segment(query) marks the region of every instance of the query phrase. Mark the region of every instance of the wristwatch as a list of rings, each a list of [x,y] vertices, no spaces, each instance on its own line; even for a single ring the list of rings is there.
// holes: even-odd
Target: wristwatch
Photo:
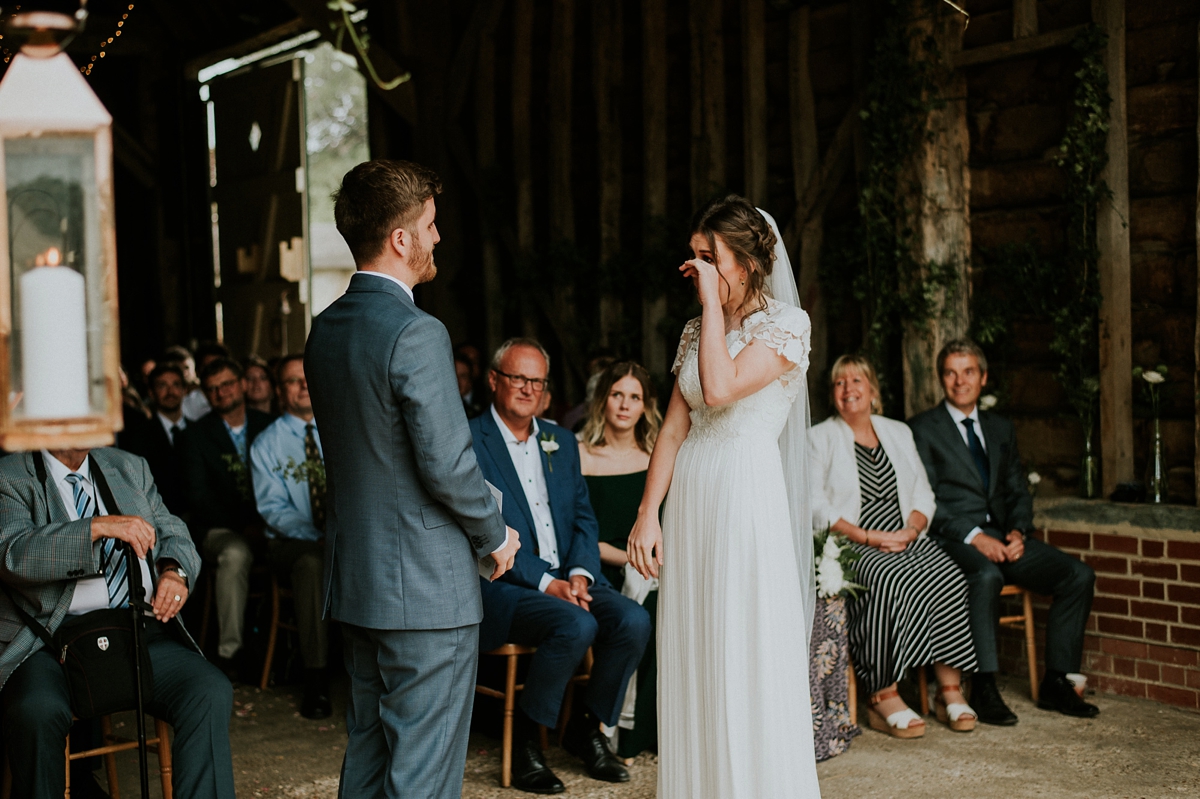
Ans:
[[[190,588],[189,578],[185,570],[180,565],[170,565],[162,569],[161,573],[170,572],[175,572],[184,582],[186,587]]]

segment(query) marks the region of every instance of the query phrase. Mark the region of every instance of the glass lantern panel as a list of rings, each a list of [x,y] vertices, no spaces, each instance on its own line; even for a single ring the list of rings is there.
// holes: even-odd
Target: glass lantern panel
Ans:
[[[79,418],[104,413],[106,401],[104,366],[104,267],[93,137],[89,135],[43,135],[39,137],[12,138],[4,141],[13,327],[10,356],[15,420]]]

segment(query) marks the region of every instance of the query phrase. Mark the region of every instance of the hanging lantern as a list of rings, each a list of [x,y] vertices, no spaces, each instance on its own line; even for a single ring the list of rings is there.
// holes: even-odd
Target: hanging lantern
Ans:
[[[111,117],[62,48],[82,24],[83,15],[32,12],[14,15],[8,26],[9,37],[26,40],[0,82],[0,193],[6,213],[0,216],[0,395],[0,447],[6,450],[86,448],[111,444],[122,425],[112,173]]]

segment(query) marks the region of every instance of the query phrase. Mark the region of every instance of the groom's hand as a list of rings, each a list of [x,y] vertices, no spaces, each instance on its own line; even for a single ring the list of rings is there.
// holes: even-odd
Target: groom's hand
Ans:
[[[516,554],[521,545],[518,532],[511,528],[506,528],[507,539],[505,545],[491,556],[496,564],[489,580],[495,581],[512,568]]]

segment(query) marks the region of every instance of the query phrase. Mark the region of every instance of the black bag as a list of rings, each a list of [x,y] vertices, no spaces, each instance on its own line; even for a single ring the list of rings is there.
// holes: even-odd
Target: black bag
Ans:
[[[71,710],[79,719],[90,719],[119,712],[135,710],[154,701],[154,684],[152,668],[147,649],[141,642],[145,627],[145,611],[151,607],[145,602],[139,562],[128,543],[117,541],[118,549],[126,559],[131,608],[102,609],[65,619],[53,635],[19,605],[6,585],[0,585],[22,619],[43,641],[62,667],[69,687]],[[106,482],[93,460],[92,477],[110,514],[118,514],[117,507]],[[137,696],[134,670],[141,671],[142,697]],[[45,471],[41,457],[34,455],[38,473]],[[135,669],[134,652],[140,659],[140,670]],[[136,623],[141,629],[133,630]]]

